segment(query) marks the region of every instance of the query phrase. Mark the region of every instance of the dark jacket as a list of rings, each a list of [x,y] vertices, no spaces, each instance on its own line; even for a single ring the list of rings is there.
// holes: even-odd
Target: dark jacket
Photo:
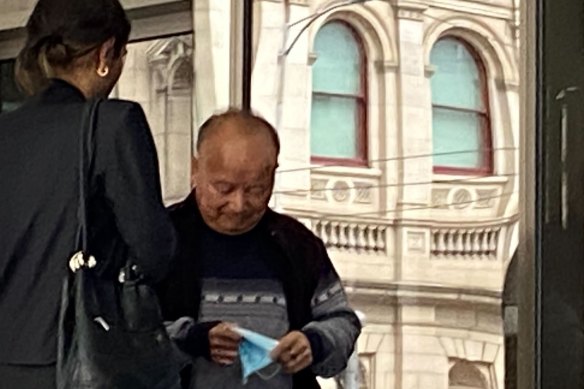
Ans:
[[[334,272],[334,268],[327,254],[324,244],[309,230],[293,218],[268,210],[259,225],[265,232],[267,239],[272,239],[280,252],[278,268],[282,279],[284,291],[286,297],[290,330],[303,330],[307,324],[315,320],[311,304],[319,281],[325,272]],[[167,280],[158,286],[165,320],[174,321],[182,317],[198,318],[201,292],[200,273],[196,256],[196,235],[204,223],[197,206],[193,192],[187,199],[171,208],[170,214],[179,236],[179,255]],[[209,323],[203,323],[193,329],[195,333],[191,334],[189,343],[182,348],[191,355],[208,357],[208,337]],[[319,388],[314,373],[308,368],[293,376],[294,388],[301,389]],[[348,348],[352,349],[354,340],[360,331],[360,324],[353,311],[338,313],[347,317],[355,333]],[[311,346],[316,346],[311,340]]]
[[[85,99],[81,92],[64,81],[54,79],[46,90],[23,105],[20,109],[0,116],[0,364],[48,364],[56,360],[56,335],[61,286],[68,269],[68,262],[75,249],[75,235],[77,227],[79,135],[85,129],[81,122]],[[100,105],[94,144],[94,158],[90,175],[90,188],[88,196],[89,250],[96,258],[102,277],[113,278],[122,264],[129,258],[136,263],[145,277],[155,281],[166,274],[176,246],[176,238],[172,224],[163,206],[155,147],[144,113],[137,103],[108,99]]]

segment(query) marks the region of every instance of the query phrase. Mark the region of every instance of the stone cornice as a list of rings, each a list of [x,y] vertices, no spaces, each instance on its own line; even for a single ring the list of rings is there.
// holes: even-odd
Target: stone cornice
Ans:
[[[382,305],[388,303],[408,305],[429,305],[438,306],[445,305],[450,307],[455,306],[480,306],[487,308],[500,307],[502,295],[501,291],[489,290],[477,288],[471,288],[463,286],[442,286],[436,285],[392,283],[392,284],[345,279],[344,282],[346,291],[351,298],[370,300]]]
[[[471,14],[479,16],[487,17],[506,20],[513,20],[513,12],[511,8],[498,5],[495,5],[484,2],[474,1],[458,1],[454,2],[451,0],[432,0],[432,8],[452,11],[462,14]]]
[[[380,72],[395,71],[399,68],[399,64],[395,61],[377,60],[374,63],[376,70]]]
[[[418,2],[410,1],[397,1],[394,5],[396,15],[398,19],[403,19],[421,21],[423,20],[423,13],[429,8],[427,4],[422,4]]]
[[[306,7],[310,6],[310,0],[289,0],[290,4],[293,5],[297,5],[306,6]],[[282,3],[283,0],[259,0],[262,1],[276,3]]]

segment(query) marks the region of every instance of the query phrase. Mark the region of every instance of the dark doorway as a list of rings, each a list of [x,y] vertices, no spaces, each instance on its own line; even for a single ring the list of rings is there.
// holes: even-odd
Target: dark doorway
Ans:
[[[544,2],[538,28],[541,35],[539,41],[540,46],[538,94],[539,102],[537,147],[536,168],[538,172],[536,183],[538,200],[536,232],[539,238],[538,270],[541,275],[538,287],[540,294],[541,349],[539,355],[541,366],[541,388],[546,389],[575,389],[584,387],[584,282],[584,187],[584,125],[582,113],[584,106],[584,3],[580,0],[555,0]]]

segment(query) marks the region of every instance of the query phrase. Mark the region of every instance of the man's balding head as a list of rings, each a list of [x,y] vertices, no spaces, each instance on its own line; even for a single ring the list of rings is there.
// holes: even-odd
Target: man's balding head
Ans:
[[[252,135],[262,134],[268,137],[272,143],[277,156],[280,150],[280,141],[276,130],[268,121],[261,117],[252,113],[238,109],[230,109],[223,113],[213,115],[203,123],[199,129],[198,137],[196,147],[198,155],[208,139],[211,138],[219,132],[231,129],[232,133],[229,135],[248,137]]]
[[[200,127],[197,145],[198,158],[193,162],[193,177],[197,187],[196,193],[197,201],[202,216],[208,226],[221,233],[236,235],[250,230],[258,223],[265,212],[272,192],[279,148],[278,136],[273,126],[261,117],[238,110],[230,110],[224,113],[212,116]]]

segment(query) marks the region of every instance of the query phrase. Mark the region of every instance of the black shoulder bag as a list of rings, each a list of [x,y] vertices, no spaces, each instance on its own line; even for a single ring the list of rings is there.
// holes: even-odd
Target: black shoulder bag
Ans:
[[[64,281],[61,302],[58,339],[57,389],[180,389],[179,378],[180,368],[176,351],[165,330],[157,298],[152,289],[141,281],[140,277],[135,272],[131,263],[126,264],[120,272],[119,280],[106,280],[99,277],[95,269],[98,260],[87,252],[87,210],[88,174],[94,148],[93,141],[97,118],[97,110],[101,100],[86,102],[80,134],[78,230],[76,253],[69,262],[70,272]]]

